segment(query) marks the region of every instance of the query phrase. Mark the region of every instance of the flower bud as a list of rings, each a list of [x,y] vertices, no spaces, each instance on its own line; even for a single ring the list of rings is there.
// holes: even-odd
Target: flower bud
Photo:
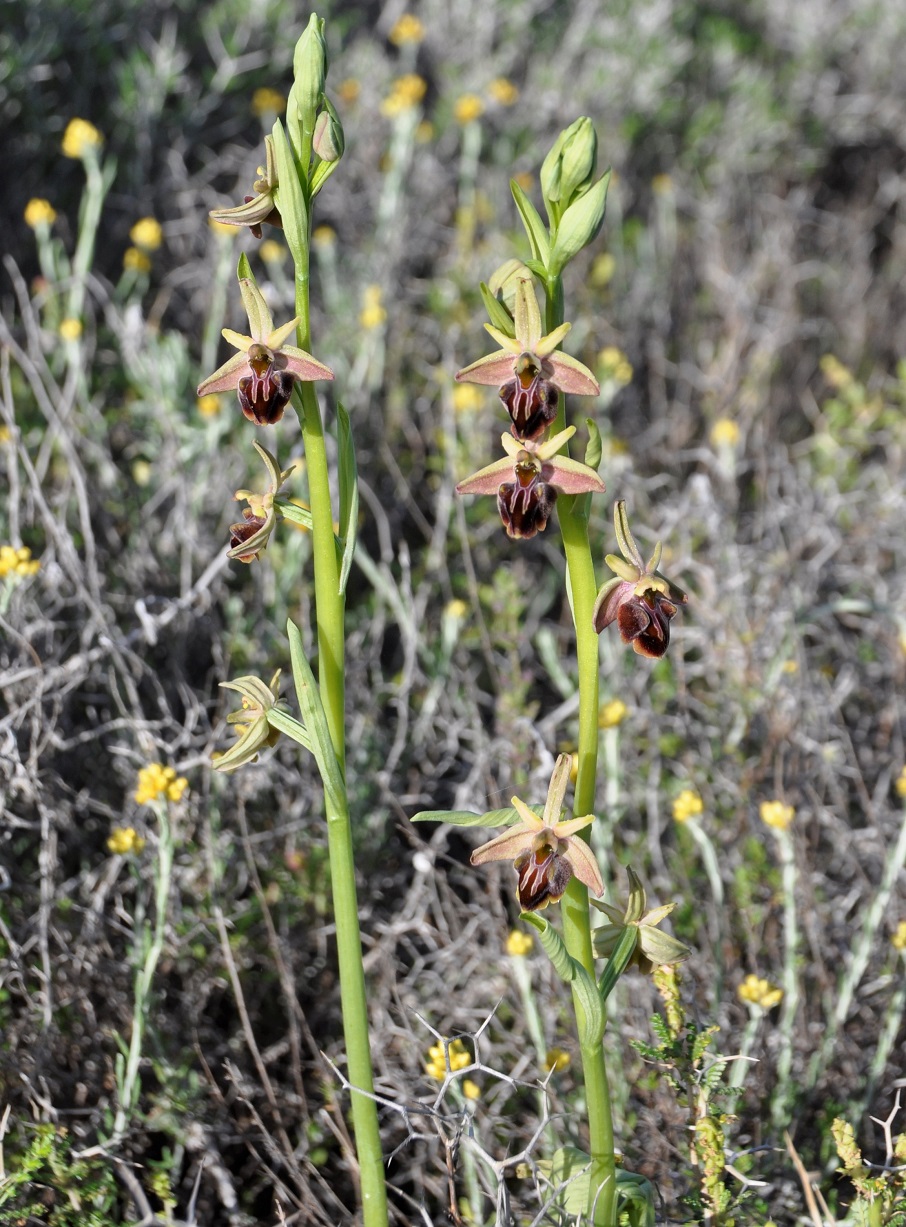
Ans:
[[[328,66],[326,44],[323,36],[324,20],[312,14],[308,25],[296,44],[293,61],[294,81],[288,102],[287,123],[291,142],[298,159],[301,151],[301,140],[306,133],[310,137],[313,132],[324,89]]]
[[[574,199],[561,215],[557,229],[548,264],[548,270],[551,275],[559,275],[569,262],[596,237],[603,222],[610,175],[609,170],[580,197]]]
[[[324,108],[317,117],[313,138],[313,150],[322,161],[328,163],[335,163],[342,157],[345,147],[344,131],[338,113],[325,97]]]
[[[596,133],[590,119],[582,116],[561,133],[543,163],[540,176],[543,195],[551,223],[556,225],[564,210],[591,187],[596,167],[597,145]]]

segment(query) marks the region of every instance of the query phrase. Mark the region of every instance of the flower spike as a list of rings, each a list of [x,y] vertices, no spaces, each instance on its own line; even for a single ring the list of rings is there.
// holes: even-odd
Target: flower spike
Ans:
[[[676,614],[679,605],[687,603],[687,595],[657,570],[661,555],[661,543],[657,543],[648,563],[644,561],[630,529],[624,500],[619,500],[615,506],[614,517],[615,534],[623,557],[607,554],[605,561],[615,575],[603,585],[598,594],[593,611],[594,628],[598,634],[616,619],[624,643],[631,643],[636,654],[656,658],[663,657],[669,645],[669,622]]]
[[[508,536],[515,539],[529,539],[545,529],[558,493],[575,494],[586,492],[604,492],[605,484],[593,469],[557,452],[575,434],[575,427],[571,426],[543,443],[518,440],[509,434],[502,434],[501,441],[506,457],[482,469],[459,483],[456,488],[458,493],[496,495],[500,515]]]
[[[293,381],[333,380],[333,372],[302,349],[284,343],[298,325],[298,316],[275,330],[270,312],[260,291],[251,278],[239,278],[240,291],[249,320],[250,337],[224,328],[223,337],[240,352],[200,383],[197,391],[199,396],[236,388],[243,413],[247,419],[259,425],[274,424],[281,419],[292,394]]]
[[[594,814],[559,822],[571,767],[571,755],[559,755],[551,779],[543,815],[539,817],[520,798],[512,797],[511,802],[522,821],[519,826],[511,828],[473,852],[470,859],[472,866],[495,861],[512,859],[518,877],[517,898],[524,912],[539,910],[561,898],[572,876],[576,876],[595,896],[603,893],[603,884],[599,868],[589,845],[575,834],[594,821]]]
[[[455,377],[457,381],[499,386],[500,398],[510,414],[513,436],[523,442],[538,439],[556,418],[560,392],[579,395],[597,395],[600,389],[594,375],[579,361],[557,348],[569,330],[571,324],[565,323],[543,337],[540,309],[532,282],[527,276],[517,282],[514,305],[515,336],[511,337],[490,323],[484,326],[502,348],[460,370]]]

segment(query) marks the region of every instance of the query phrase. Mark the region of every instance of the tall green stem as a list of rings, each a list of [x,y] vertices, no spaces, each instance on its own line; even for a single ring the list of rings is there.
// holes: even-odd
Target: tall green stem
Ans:
[[[326,802],[333,907],[336,926],[342,1011],[349,1080],[353,1089],[351,1107],[360,1173],[364,1227],[387,1227],[388,1213],[384,1170],[370,1053],[367,1003],[356,891],[352,828],[345,788],[339,802]],[[311,507],[318,656],[319,690],[337,760],[345,780],[345,595],[341,592],[324,430],[318,399],[312,383],[300,384],[301,420]],[[302,245],[306,261],[295,269],[296,313],[300,318],[297,341],[303,349],[310,350],[309,275],[310,232]]]
[[[584,495],[558,500],[559,520],[567,565],[567,573],[576,633],[579,692],[578,766],[573,813],[578,816],[594,812],[598,742],[599,662],[598,641],[591,618],[597,589],[587,529]],[[587,1106],[591,1163],[589,1190],[588,1221],[596,1227],[616,1227],[616,1173],[612,1111],[603,1044],[581,1048]],[[587,888],[573,877],[562,902],[563,936],[569,952],[594,976],[594,962]],[[546,286],[546,331],[551,332],[563,322],[562,285],[557,277]],[[574,990],[573,999],[580,1036],[583,1032],[583,1009]],[[565,410],[562,396],[558,418],[553,428],[555,432],[565,426]]]

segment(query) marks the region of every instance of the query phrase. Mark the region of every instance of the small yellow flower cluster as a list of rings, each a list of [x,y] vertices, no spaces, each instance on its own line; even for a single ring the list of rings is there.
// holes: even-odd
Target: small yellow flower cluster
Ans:
[[[82,159],[98,148],[103,142],[103,138],[100,132],[89,122],[80,118],[74,118],[68,124],[65,130],[62,141],[62,151],[65,157],[73,159]]]
[[[518,99],[519,95],[519,89],[509,80],[501,77],[491,81],[487,88],[487,92],[494,102],[502,106],[513,106]]]
[[[786,830],[791,824],[795,816],[795,808],[778,800],[767,802],[762,802],[759,809],[761,820],[770,827],[781,830]]]
[[[767,979],[761,978],[754,974],[749,974],[737,989],[737,995],[740,1001],[749,1004],[754,1004],[766,1011],[779,1004],[783,996],[783,990],[771,984]]]
[[[422,77],[416,74],[405,74],[394,81],[389,95],[382,102],[380,108],[382,114],[389,118],[395,117],[419,104],[423,99],[427,89],[427,83]]]
[[[251,109],[253,114],[258,117],[279,115],[286,109],[286,98],[280,92],[268,87],[261,87],[254,91],[251,101]]]
[[[560,1072],[568,1068],[571,1063],[571,1057],[569,1053],[562,1049],[554,1047],[548,1050],[545,1056],[544,1064],[547,1071],[551,1071]]]
[[[130,228],[130,239],[138,247],[146,251],[155,251],[161,246],[163,235],[161,224],[153,217],[148,216],[140,219]]]
[[[439,1081],[443,1081],[447,1075],[448,1069],[445,1053],[444,1044],[440,1042],[430,1047],[425,1069],[427,1075]],[[465,1045],[461,1039],[455,1039],[447,1045],[447,1055],[449,1062],[449,1070],[453,1072],[463,1069],[472,1064],[472,1058]]]
[[[389,41],[394,45],[398,47],[408,44],[418,44],[422,42],[425,36],[425,30],[422,21],[412,14],[405,13],[401,16],[392,27],[388,35]]]
[[[827,382],[835,389],[842,389],[854,383],[854,378],[850,370],[832,354],[826,354],[820,359],[819,366]]]
[[[113,829],[107,841],[107,847],[110,852],[117,855],[140,854],[144,848],[146,842],[144,838],[138,835],[133,827],[118,827]]]
[[[599,707],[598,718],[598,729],[606,729],[618,727],[628,714],[628,708],[623,700],[616,698],[604,703]]]
[[[40,198],[32,198],[28,202],[24,211],[24,220],[31,229],[36,230],[42,226],[52,227],[57,215],[56,211],[46,199]]]
[[[508,935],[506,943],[506,950],[509,955],[513,957],[523,957],[529,953],[533,948],[534,942],[531,935],[517,930],[512,930]]]
[[[459,383],[452,388],[452,399],[454,410],[459,413],[470,412],[480,409],[484,402],[481,394],[477,385],[468,383]]]
[[[703,812],[703,800],[698,793],[690,789],[683,789],[673,801],[673,817],[676,822],[682,824],[694,817],[700,816]]]
[[[904,765],[895,783],[895,787],[897,794],[901,797],[906,798],[906,765]]]
[[[598,356],[598,363],[601,370],[602,381],[612,380],[620,386],[626,386],[631,382],[633,375],[633,368],[624,352],[614,346],[608,346],[603,349]]]
[[[710,433],[710,441],[714,447],[734,447],[738,444],[740,437],[740,430],[736,422],[729,418],[723,417],[716,420],[712,426]]]
[[[278,264],[283,262],[287,253],[286,247],[282,244],[272,239],[267,239],[262,242],[259,247],[259,255],[265,264]]]
[[[454,116],[457,122],[464,126],[478,119],[484,113],[484,104],[481,98],[473,93],[467,93],[460,96],[457,100],[454,107]]]
[[[361,84],[356,78],[347,78],[340,82],[337,88],[337,95],[340,100],[348,105],[355,103],[359,98],[361,91]]]
[[[370,285],[364,288],[363,297],[363,307],[359,317],[359,321],[363,329],[371,330],[380,326],[386,319],[387,314],[382,304],[382,289],[376,285]]]
[[[177,777],[175,769],[171,767],[165,767],[159,763],[151,763],[139,771],[138,787],[133,797],[138,804],[145,804],[158,799],[163,799],[173,802],[178,802],[188,786],[186,777]]]
[[[473,1081],[469,1079],[464,1079],[461,1084],[461,1088],[464,1095],[467,1099],[474,1100],[480,1098],[480,1087]]]
[[[133,271],[141,273],[147,273],[151,270],[152,264],[150,257],[146,252],[135,246],[130,246],[125,251],[123,257],[123,268],[128,271]]]
[[[204,417],[211,418],[217,415],[221,409],[221,399],[216,393],[211,393],[197,398],[197,408],[199,413]]]
[[[31,550],[27,547],[21,547],[17,548],[10,545],[1,545],[0,550],[0,578],[12,575],[23,578],[31,576],[38,572],[41,565],[40,560],[31,558]]]
[[[62,320],[59,326],[59,335],[65,341],[76,341],[81,337],[83,330],[82,322],[78,318],[72,317],[67,317]]]
[[[891,943],[897,951],[906,951],[906,919],[899,922],[896,930],[891,938]]]

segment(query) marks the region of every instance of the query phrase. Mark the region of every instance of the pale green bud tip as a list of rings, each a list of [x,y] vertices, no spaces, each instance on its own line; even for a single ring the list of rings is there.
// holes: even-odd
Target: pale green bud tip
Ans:
[[[334,108],[325,102],[327,108],[319,114],[315,126],[313,137],[313,150],[322,161],[330,163],[336,162],[342,157],[345,147],[345,139],[342,124]]]
[[[590,187],[594,177],[597,153],[597,139],[593,125],[587,117],[580,117],[561,133],[544,162],[541,172],[542,190],[546,201],[562,210]]]
[[[296,45],[293,62],[294,82],[290,97],[290,109],[295,105],[303,130],[312,133],[325,85],[328,65],[326,45],[323,35],[324,21],[312,13],[309,23]]]

